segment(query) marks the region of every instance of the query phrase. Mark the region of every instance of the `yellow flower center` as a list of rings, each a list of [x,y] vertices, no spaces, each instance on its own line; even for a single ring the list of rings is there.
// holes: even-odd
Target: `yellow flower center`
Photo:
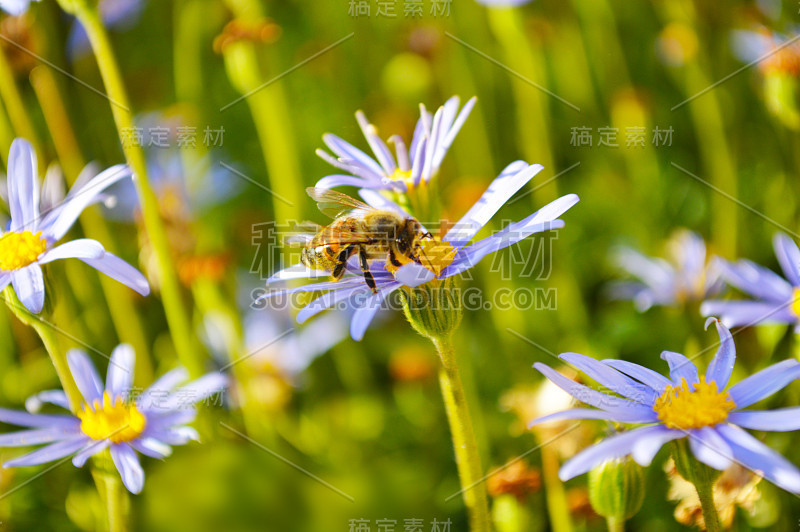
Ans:
[[[671,429],[697,429],[707,426],[712,426],[723,422],[728,418],[728,413],[736,407],[735,403],[727,392],[719,392],[716,382],[706,383],[704,375],[699,382],[690,387],[684,378],[681,386],[668,386],[664,392],[656,401],[653,407],[662,423]]]
[[[793,300],[791,304],[791,309],[796,316],[800,317],[800,288],[794,288],[793,293]]]
[[[452,263],[456,254],[456,249],[448,242],[441,241],[434,238],[426,238],[421,243],[421,249],[419,253],[420,263],[438,277],[444,269]]]
[[[411,178],[411,170],[405,171],[401,170],[400,168],[396,168],[392,174],[389,178],[393,181],[399,181],[405,183],[407,187],[409,192],[415,188],[415,184]]]
[[[94,440],[100,440],[109,439],[115,443],[130,441],[136,439],[144,430],[146,423],[146,418],[136,407],[134,403],[125,403],[121,397],[112,402],[108,392],[104,392],[102,404],[98,399],[91,405],[87,404],[76,414],[81,421],[81,431]]]
[[[0,238],[0,269],[8,271],[18,269],[26,266],[34,262],[46,249],[47,241],[41,237],[41,232],[33,233],[29,231],[21,232],[8,232]]]

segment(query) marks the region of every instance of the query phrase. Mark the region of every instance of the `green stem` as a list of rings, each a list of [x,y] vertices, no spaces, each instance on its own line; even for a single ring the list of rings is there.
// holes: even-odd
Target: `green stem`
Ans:
[[[556,451],[548,445],[541,446],[543,482],[544,480],[545,495],[549,518],[551,527],[554,532],[572,532],[573,528],[571,519],[563,481],[558,477],[558,472],[560,467],[558,455]],[[541,437],[539,442],[542,443]]]
[[[28,311],[19,300],[10,285],[4,292],[4,298],[9,308],[20,321],[34,329],[39,336],[54,366],[61,385],[69,400],[71,409],[74,413],[80,408],[82,401],[80,393],[73,379],[67,363],[65,353],[59,349],[57,339],[54,333],[53,327]]]
[[[11,123],[17,136],[23,137],[30,141],[36,149],[37,153],[41,153],[40,147],[36,133],[31,121],[27,113],[20,93],[16,83],[13,71],[4,53],[0,52],[0,96],[4,103]]]
[[[625,521],[614,517],[607,517],[606,521],[609,532],[624,532],[625,527],[624,525]]]
[[[122,146],[127,160],[136,176],[136,182],[145,228],[155,253],[163,304],[177,355],[192,376],[199,376],[204,369],[199,356],[199,347],[194,339],[190,320],[182,299],[182,295],[171,253],[166,231],[160,216],[157,198],[150,184],[144,153],[141,147],[132,142],[125,142]],[[133,130],[134,123],[127,94],[117,62],[106,31],[95,7],[82,2],[71,3],[66,0],[60,0],[65,7],[72,10],[84,26],[94,51],[120,137],[124,138],[124,132]]]
[[[707,532],[718,532],[722,530],[718,514],[713,498],[713,488],[715,480],[720,473],[699,462],[689,451],[687,442],[685,438],[675,442],[673,456],[678,472],[695,486],[700,501]]]
[[[92,472],[96,486],[107,509],[108,527],[109,532],[127,532],[129,528],[129,499],[128,493],[124,486],[114,465],[108,449],[94,458]]]
[[[488,500],[485,485],[482,481],[483,477],[479,454],[463,386],[456,361],[455,353],[451,337],[432,338],[432,340],[440,356],[442,364],[439,374],[440,383],[450,428],[464,501],[468,511],[470,520],[470,531],[475,532],[487,532],[491,530]]]

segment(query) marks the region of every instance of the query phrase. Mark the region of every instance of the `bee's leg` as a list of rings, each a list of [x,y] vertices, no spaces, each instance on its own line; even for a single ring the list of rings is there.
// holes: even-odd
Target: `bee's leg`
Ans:
[[[356,246],[351,244],[342,249],[336,257],[335,266],[331,274],[333,280],[337,281],[342,278],[345,272],[348,259],[351,257],[356,250]]]
[[[394,247],[390,247],[388,256],[389,260],[392,265],[393,266],[397,268],[401,267],[403,265],[397,258]]]
[[[362,246],[359,253],[361,267],[365,281],[367,285],[371,290],[373,294],[377,293],[377,289],[375,281],[373,276],[369,268],[368,258],[366,250]]]

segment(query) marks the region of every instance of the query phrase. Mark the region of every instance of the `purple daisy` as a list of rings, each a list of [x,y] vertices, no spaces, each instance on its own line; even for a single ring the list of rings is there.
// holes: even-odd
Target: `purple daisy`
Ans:
[[[614,252],[614,263],[632,276],[638,277],[641,281],[624,281],[613,283],[610,292],[612,298],[632,300],[639,311],[644,312],[652,306],[675,306],[688,301],[699,301],[718,293],[722,286],[716,261],[707,261],[706,246],[701,236],[689,230],[679,230],[670,239],[668,246],[670,261],[647,256],[629,247],[621,247]]]
[[[67,355],[68,365],[84,401],[76,414],[35,414],[43,403],[50,403],[69,410],[68,396],[61,390],[44,391],[28,399],[25,412],[0,408],[0,421],[31,429],[0,435],[0,446],[11,447],[47,444],[39,449],[4,463],[3,467],[32,466],[54,461],[74,454],[72,461],[76,467],[82,467],[90,457],[110,447],[111,457],[127,489],[133,493],[139,493],[143,489],[144,473],[136,453],[161,459],[171,455],[173,445],[183,445],[198,438],[197,431],[186,425],[194,420],[196,411],[192,405],[223,389],[227,380],[222,373],[210,373],[177,389],[175,388],[189,377],[185,369],[179,368],[168,372],[140,394],[135,394],[132,388],[135,354],[130,346],[122,344],[112,352],[104,390],[101,379],[87,354],[79,349],[70,350]]]
[[[786,279],[782,278],[771,270],[746,259],[741,259],[734,263],[719,258],[720,273],[725,282],[754,298],[753,300],[707,300],[701,306],[701,313],[705,316],[719,316],[727,327],[746,326],[758,324],[787,324],[800,326],[800,261],[800,248],[784,233],[776,233],[773,239],[773,244],[776,256]]]
[[[590,470],[604,461],[629,455],[640,465],[649,465],[661,447],[670,441],[688,437],[690,449],[698,460],[718,470],[724,470],[735,461],[759,473],[778,486],[794,493],[800,493],[800,469],[742,429],[763,431],[790,431],[800,429],[800,407],[771,410],[743,410],[782,389],[800,376],[800,362],[792,359],[775,364],[746,378],[726,391],[736,357],[735,346],[729,330],[718,320],[710,317],[705,326],[715,320],[721,345],[703,377],[691,360],[679,353],[664,351],[661,356],[670,366],[670,378],[642,366],[622,360],[610,359],[601,361],[576,353],[564,353],[559,356],[617,395],[605,394],[571,380],[544,364],[537,363],[533,366],[550,380],[578,400],[596,408],[575,408],[536,419],[531,425],[566,419],[595,419],[648,425],[613,435],[579,453],[563,465],[559,476],[565,481]]]
[[[56,242],[62,239],[86,207],[104,199],[103,191],[112,184],[132,175],[127,165],[115,165],[91,179],[81,180],[66,196],[64,201],[45,210],[40,210],[42,198],[37,170],[37,159],[32,147],[26,140],[18,138],[11,145],[8,166],[7,193],[11,218],[6,231],[0,237],[0,290],[12,283],[17,296],[26,308],[33,313],[41,312],[44,304],[45,290],[41,265],[60,259],[76,258],[143,295],[148,295],[150,290],[146,278],[136,269],[118,257],[106,251],[98,241],[86,238],[73,240],[56,246]]]
[[[376,285],[375,293],[368,287],[356,262],[352,261],[347,265],[347,271],[341,280],[313,283],[292,289],[270,292],[261,297],[285,296],[298,292],[327,291],[324,295],[312,301],[298,312],[297,321],[301,323],[329,307],[342,306],[352,311],[351,334],[353,339],[360,341],[372,319],[390,293],[404,286],[413,287],[438,279],[445,279],[459,274],[472,268],[486,256],[518,242],[536,233],[563,227],[565,222],[557,218],[579,201],[578,195],[568,194],[552,202],[523,220],[510,224],[500,231],[479,241],[469,244],[472,239],[507,201],[542,169],[542,165],[529,165],[523,161],[516,161],[508,166],[492,183],[475,205],[447,232],[443,239],[432,244],[441,261],[432,267],[411,262],[401,267],[393,274],[388,271],[384,260],[373,260],[369,266]],[[310,269],[300,263],[280,271],[269,279],[266,284],[293,279],[323,277],[331,275],[328,271]],[[371,207],[386,210],[393,210],[406,217],[410,216],[402,208],[375,190],[361,189],[361,196]]]
[[[363,112],[356,112],[356,118],[367,141],[374,154],[374,158],[333,134],[325,134],[322,139],[336,157],[321,149],[316,152],[324,161],[348,173],[327,176],[319,180],[316,186],[320,188],[331,188],[341,186],[354,186],[362,188],[405,192],[427,182],[437,174],[444,157],[476,102],[476,97],[470,98],[459,113],[459,98],[455,96],[450,99],[432,115],[426,109],[424,105],[420,105],[421,116],[417,123],[409,148],[398,134],[390,137],[389,141],[394,144],[396,157],[392,154],[387,145],[378,135],[376,127],[368,121]]]

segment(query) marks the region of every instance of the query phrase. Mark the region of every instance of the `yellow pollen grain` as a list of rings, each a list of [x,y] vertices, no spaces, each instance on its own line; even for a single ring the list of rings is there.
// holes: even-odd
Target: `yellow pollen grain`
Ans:
[[[660,421],[669,428],[682,430],[693,429],[716,425],[726,421],[729,412],[737,406],[727,392],[719,392],[716,382],[706,382],[704,375],[699,382],[690,387],[683,378],[681,386],[668,386],[664,392],[656,401],[653,407]]]
[[[108,439],[115,443],[127,442],[136,439],[142,432],[146,425],[146,419],[133,403],[126,403],[119,397],[113,403],[107,391],[103,396],[103,402],[95,401],[93,405],[84,405],[83,409],[76,414],[81,421],[81,431],[94,440],[101,440]]]
[[[450,244],[451,243],[429,238],[421,241],[421,249],[419,255],[420,263],[438,277],[444,269],[452,263],[456,254],[456,249]]]
[[[796,316],[800,317],[800,288],[794,288],[792,297],[791,310]]]
[[[47,241],[41,237],[41,232],[33,233],[29,231],[23,231],[21,232],[11,232],[7,233],[0,238],[0,270],[11,271],[27,266],[37,260],[38,258],[46,249]]]

